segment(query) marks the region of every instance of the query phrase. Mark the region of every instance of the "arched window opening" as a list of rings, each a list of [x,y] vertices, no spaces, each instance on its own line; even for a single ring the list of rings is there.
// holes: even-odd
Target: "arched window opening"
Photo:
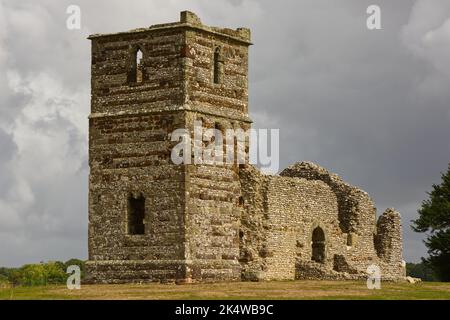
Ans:
[[[136,53],[136,59],[135,63],[136,69],[136,83],[141,83],[143,80],[143,52],[140,50],[142,49],[138,49]]]
[[[312,260],[319,263],[324,263],[325,261],[325,236],[324,232],[321,227],[317,227],[313,230],[312,237],[312,255],[311,260]]]
[[[217,47],[214,52],[214,56],[213,75],[213,80],[215,84],[219,84],[220,80],[220,74],[219,76],[220,70],[220,64],[219,66],[220,60],[220,49],[221,48]]]
[[[128,216],[127,214],[128,222],[128,234],[133,235],[140,235],[145,234],[145,197],[141,194],[135,198],[131,193],[128,199]]]

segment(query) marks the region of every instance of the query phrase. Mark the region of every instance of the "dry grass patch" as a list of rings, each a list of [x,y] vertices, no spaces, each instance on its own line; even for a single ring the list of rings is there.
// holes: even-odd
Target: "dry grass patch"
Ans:
[[[399,283],[382,283],[382,290],[368,290],[365,281],[273,281],[269,282],[243,282],[181,285],[169,284],[151,284],[95,285],[82,285],[81,290],[69,290],[64,286],[60,286],[8,288],[0,289],[0,299],[117,299],[188,299],[192,300],[199,299],[279,299],[450,299],[450,283],[421,283],[417,284]]]

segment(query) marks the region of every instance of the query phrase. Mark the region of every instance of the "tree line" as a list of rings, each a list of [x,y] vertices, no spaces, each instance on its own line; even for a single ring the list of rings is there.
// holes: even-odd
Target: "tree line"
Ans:
[[[26,264],[19,268],[12,268],[0,267],[0,287],[5,286],[41,286],[50,285],[65,284],[70,274],[66,273],[67,269],[70,265],[76,265],[80,267],[81,273],[81,280],[84,280],[84,261],[77,259],[71,259],[65,262],[57,261],[42,262],[38,264]]]

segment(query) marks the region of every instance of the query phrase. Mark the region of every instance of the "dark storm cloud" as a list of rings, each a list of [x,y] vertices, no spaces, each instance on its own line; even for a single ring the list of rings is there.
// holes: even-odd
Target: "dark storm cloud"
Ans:
[[[1,176],[0,183],[0,193],[3,194],[5,193],[9,185],[12,183],[13,177],[11,173],[10,166],[13,154],[15,154],[16,150],[16,146],[13,141],[11,136],[6,133],[0,128],[0,178]]]
[[[257,120],[259,112],[264,115],[256,125],[282,127],[280,132],[282,168],[301,159],[314,161],[341,175],[344,179],[365,189],[374,199],[379,212],[392,205],[402,212],[405,235],[405,259],[416,260],[425,252],[419,236],[411,232],[409,225],[432,183],[438,181],[440,172],[450,160],[450,123],[449,108],[450,97],[448,91],[437,88],[438,94],[421,90],[424,78],[438,76],[443,83],[439,83],[442,89],[450,84],[449,77],[444,76],[430,63],[410,50],[403,36],[403,28],[413,28],[416,21],[410,21],[410,15],[414,5],[412,1],[378,2],[382,9],[383,31],[369,31],[364,27],[366,15],[362,14],[370,3],[362,1],[355,2],[335,1],[312,6],[295,3],[266,12],[265,23],[254,29],[255,47],[252,54],[253,78],[251,95],[252,101],[251,109]],[[443,18],[434,22],[436,28],[450,19],[449,5],[442,2],[429,4],[445,14]],[[416,3],[415,7],[422,7],[420,22],[427,22],[431,10],[422,3]],[[450,29],[446,29],[444,42],[435,45],[446,47],[450,42]]]
[[[370,31],[365,27],[366,9],[373,2],[356,0],[324,1],[265,1],[243,0],[217,1],[38,1],[9,1],[0,2],[0,146],[2,150],[0,168],[0,242],[9,245],[0,247],[0,265],[13,265],[49,259],[87,258],[87,116],[89,112],[89,85],[90,43],[86,38],[88,34],[119,31],[177,20],[179,11],[188,9],[197,13],[205,24],[232,27],[249,26],[252,30],[253,45],[250,57],[250,109],[256,128],[280,128],[281,169],[299,160],[311,160],[339,174],[346,180],[361,187],[372,195],[380,212],[392,205],[402,212],[405,235],[405,260],[416,260],[425,253],[420,236],[410,231],[409,224],[431,184],[439,181],[439,175],[450,160],[450,114],[449,110],[450,64],[450,7],[447,1],[377,1],[382,11],[382,30]],[[69,4],[79,4],[82,14],[82,30],[72,31],[65,29],[66,9]]]

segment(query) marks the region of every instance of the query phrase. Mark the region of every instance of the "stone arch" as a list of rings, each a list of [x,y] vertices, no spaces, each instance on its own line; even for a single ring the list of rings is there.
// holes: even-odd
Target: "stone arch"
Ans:
[[[325,263],[326,255],[326,237],[324,229],[320,226],[318,225],[313,228],[313,229],[311,233],[311,260],[320,263]]]

